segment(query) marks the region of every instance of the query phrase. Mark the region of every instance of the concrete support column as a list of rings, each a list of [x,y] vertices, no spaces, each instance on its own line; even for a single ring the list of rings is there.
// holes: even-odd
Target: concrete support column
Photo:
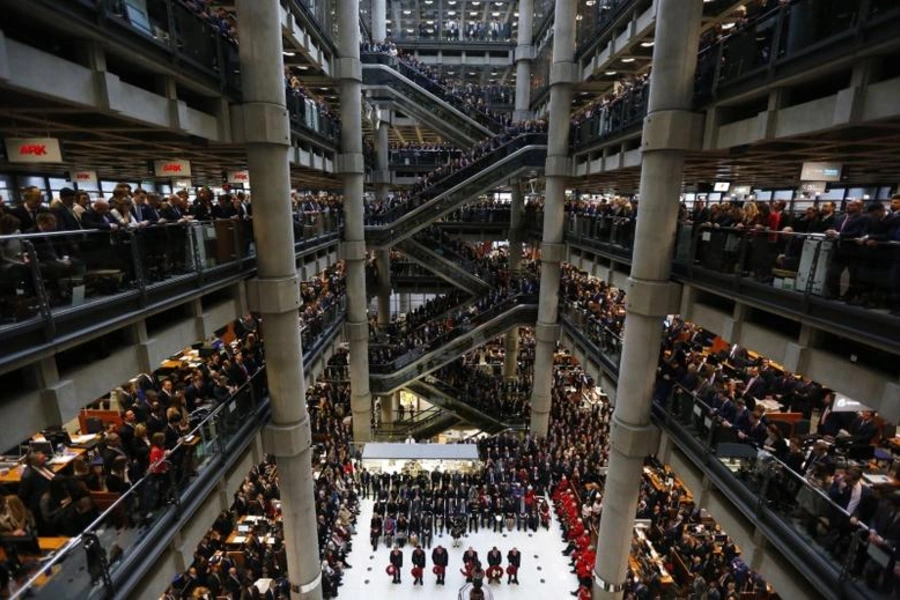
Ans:
[[[386,0],[372,0],[371,5],[371,33],[373,42],[378,43],[382,42],[387,38],[386,29]]]
[[[411,302],[410,293],[404,292],[399,294],[399,314],[405,314],[411,311]]]
[[[341,153],[338,157],[337,166],[343,182],[345,228],[342,249],[346,265],[347,295],[347,321],[345,327],[345,339],[349,340],[350,356],[351,409],[353,416],[353,437],[356,442],[367,442],[371,436],[371,396],[369,388],[367,300],[365,281],[364,195],[364,165],[362,140],[361,65],[359,58],[359,28],[355,26],[342,26],[339,31],[338,50],[340,58],[335,61],[336,77],[339,81],[341,130]],[[354,24],[358,22],[359,0],[345,0],[337,3],[338,11],[337,23]]]
[[[553,62],[551,66],[548,141],[548,152],[545,168],[545,203],[541,257],[541,278],[538,316],[535,331],[536,347],[533,388],[531,400],[531,433],[543,438],[547,433],[550,413],[553,360],[559,335],[557,320],[560,264],[565,252],[563,241],[565,193],[566,182],[570,173],[569,148],[569,118],[574,79],[575,19],[576,13],[574,0],[558,0],[555,5],[553,51]],[[520,5],[520,18],[525,9]]]
[[[375,251],[375,262],[378,275],[377,306],[377,323],[379,327],[386,327],[390,322],[391,279],[390,278],[390,254],[388,249],[380,249]]]
[[[518,20],[517,46],[515,52],[516,74],[516,85],[513,121],[523,121],[531,118],[530,103],[531,90],[530,81],[534,51],[532,42],[533,32],[533,0],[520,0],[518,8],[519,15]]]
[[[298,313],[301,303],[294,251],[294,237],[290,200],[290,129],[285,102],[282,37],[271,32],[281,30],[279,0],[237,0],[237,9],[240,19],[241,38],[240,53],[246,150],[249,170],[254,181],[254,234],[258,252],[258,277],[249,282],[249,304],[261,317],[267,356],[267,371],[272,417],[264,432],[264,448],[278,459],[287,561],[293,599],[318,600],[322,598],[320,561],[316,546],[316,522],[311,464],[311,429],[305,402],[305,387]]]
[[[627,400],[616,404],[611,424],[609,465],[604,498],[604,509],[600,525],[598,550],[594,570],[593,599],[621,598],[632,540],[644,458],[653,448],[654,430],[650,424],[651,400],[662,330],[660,323],[673,304],[673,290],[669,280],[685,154],[688,147],[696,56],[703,2],[699,0],[658,0],[653,70],[650,81],[649,111],[644,123],[642,148],[643,156],[640,185],[641,203],[636,232],[634,256],[626,300],[627,315],[617,396]]]
[[[399,393],[381,396],[381,420],[382,424],[390,424],[394,422],[399,408]]]
[[[524,196],[521,181],[513,186],[509,235],[509,269],[512,276],[517,276],[521,273],[522,250],[522,242],[523,236],[522,225],[524,205]],[[503,373],[504,379],[515,379],[517,375],[519,343],[519,332],[517,327],[506,333],[505,344]]]

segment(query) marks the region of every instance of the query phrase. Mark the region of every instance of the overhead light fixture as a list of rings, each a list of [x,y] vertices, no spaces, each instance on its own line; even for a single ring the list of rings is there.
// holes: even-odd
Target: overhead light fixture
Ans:
[[[470,11],[470,15],[473,16],[477,16],[479,15],[478,11]]]
[[[303,71],[309,70],[309,67],[305,65],[298,65],[296,68]]]
[[[604,73],[607,76],[611,76],[616,75],[617,72],[614,70],[609,70]]]
[[[478,74],[475,72],[469,72],[470,77],[471,76],[474,76]]]
[[[385,19],[385,23],[388,24],[392,23],[391,19]]]
[[[724,30],[728,30],[735,27],[736,23],[734,22],[731,22],[727,23],[723,23],[720,27]]]
[[[652,40],[649,41],[641,42],[640,46],[646,48],[648,48],[653,47],[655,42]]]
[[[449,0],[447,4],[452,6],[456,4],[458,2],[455,0]]]
[[[493,12],[491,16],[498,17],[502,14],[499,12]]]
[[[412,11],[407,9],[408,10],[403,10],[403,14],[406,15],[411,15]]]
[[[450,10],[447,12],[448,16],[454,16],[456,13],[456,11],[454,10]]]
[[[635,61],[635,58],[631,57],[627,58],[622,58],[621,61],[623,63],[631,63]]]
[[[296,53],[292,51],[283,51],[283,56],[288,57],[292,57],[296,55]]]
[[[433,20],[428,20],[427,19],[426,24],[431,25],[435,24]]]

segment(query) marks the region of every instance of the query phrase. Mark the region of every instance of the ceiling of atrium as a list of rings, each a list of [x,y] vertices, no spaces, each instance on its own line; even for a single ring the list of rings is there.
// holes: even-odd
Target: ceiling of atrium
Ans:
[[[386,28],[389,36],[397,42],[456,39],[449,33],[455,29],[459,31],[459,41],[470,39],[487,42],[501,42],[516,38],[518,1],[512,0],[386,0],[387,10]],[[361,0],[360,13],[367,25],[371,22],[371,0]],[[472,36],[466,36],[471,30]]]

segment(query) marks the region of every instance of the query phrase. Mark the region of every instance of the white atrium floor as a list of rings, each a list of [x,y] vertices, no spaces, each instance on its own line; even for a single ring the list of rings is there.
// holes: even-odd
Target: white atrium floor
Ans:
[[[482,528],[463,537],[460,548],[453,548],[451,536],[445,530],[443,538],[435,534],[432,549],[439,544],[449,551],[449,565],[446,575],[446,585],[439,586],[432,571],[431,550],[426,549],[427,562],[423,586],[412,586],[411,559],[412,548],[407,545],[404,549],[404,564],[401,584],[391,584],[392,578],[384,572],[388,564],[389,549],[381,541],[378,551],[373,553],[369,538],[369,525],[373,510],[373,500],[362,500],[357,525],[357,532],[353,539],[353,550],[347,559],[352,568],[344,572],[343,585],[339,589],[339,599],[373,599],[389,598],[393,600],[430,599],[456,600],[465,580],[461,573],[463,552],[470,546],[474,548],[485,566],[487,553],[496,545],[503,555],[503,568],[507,567],[506,554],[514,545],[522,555],[522,566],[519,572],[520,585],[507,585],[505,574],[501,583],[488,586],[495,600],[513,599],[524,600],[571,597],[568,593],[578,586],[575,575],[570,573],[569,558],[560,554],[565,547],[561,540],[561,531],[554,515],[550,531],[540,528],[537,532],[507,531],[501,534]]]

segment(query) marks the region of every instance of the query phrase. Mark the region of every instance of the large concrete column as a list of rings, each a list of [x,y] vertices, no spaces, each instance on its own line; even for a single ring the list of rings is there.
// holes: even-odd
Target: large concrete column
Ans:
[[[560,278],[560,261],[564,258],[565,248],[563,243],[565,192],[565,185],[571,171],[569,157],[569,114],[576,66],[574,62],[576,13],[574,0],[560,0],[555,3],[553,53],[550,77],[548,152],[545,167],[545,201],[542,245],[541,250],[541,282],[537,324],[535,330],[536,341],[533,388],[531,402],[531,433],[539,437],[547,435],[550,413],[553,360],[559,333],[557,319]],[[523,10],[520,5],[520,16]]]
[[[668,311],[677,309],[678,298],[669,279],[685,153],[688,148],[693,90],[702,7],[702,0],[659,0],[656,19],[656,30],[648,114],[644,122],[642,147],[643,155],[640,185],[641,200],[635,239],[634,258],[627,292],[623,355],[618,385],[618,398],[610,426],[610,454],[594,573],[593,597],[597,599],[620,598],[626,573],[644,459],[653,448],[655,437],[650,421],[652,395],[662,331],[661,322]]]
[[[386,327],[390,322],[390,307],[391,291],[390,268],[390,253],[388,249],[379,249],[375,251],[375,263],[378,276],[377,303],[377,323],[379,327]]]
[[[519,15],[518,22],[517,46],[515,52],[516,74],[516,86],[513,121],[523,121],[531,118],[530,103],[531,89],[530,82],[532,63],[534,57],[533,34],[533,0],[520,0],[518,8]]]
[[[399,295],[399,314],[406,314],[410,312],[411,308],[411,298],[409,292],[400,292]]]
[[[386,0],[372,0],[371,5],[371,33],[373,41],[377,43],[383,42],[386,38]]]
[[[368,441],[371,436],[371,396],[369,388],[367,300],[365,281],[365,264],[366,252],[364,234],[364,162],[362,149],[361,90],[361,66],[359,58],[359,28],[355,25],[358,21],[359,0],[343,0],[338,3],[338,23],[352,25],[339,27],[338,51],[340,56],[335,62],[341,100],[340,112],[341,124],[341,153],[336,161],[343,183],[345,228],[342,253],[346,263],[347,295],[347,312],[346,335],[350,348],[351,410],[353,414],[353,435],[356,442]]]
[[[522,250],[522,221],[524,205],[524,197],[521,182],[517,182],[513,187],[511,209],[511,216],[509,234],[509,270],[511,276],[518,277],[521,272]],[[517,374],[519,343],[519,332],[517,327],[506,333],[505,344],[503,373],[504,379],[515,379]]]
[[[244,141],[250,174],[254,179],[254,234],[257,250],[257,278],[248,283],[248,299],[251,309],[260,313],[266,350],[268,383],[272,417],[264,432],[265,450],[277,457],[280,480],[286,551],[293,598],[316,600],[322,599],[320,564],[316,541],[316,522],[311,464],[311,429],[306,405],[298,311],[301,304],[296,266],[290,197],[290,128],[286,109],[281,36],[271,33],[280,30],[280,5],[278,0],[237,0],[241,34],[240,55],[243,98]]]
[[[376,170],[373,175],[375,186],[376,200],[382,203],[386,202],[388,197],[390,176],[388,148],[389,142],[389,124],[385,121],[381,121],[376,131],[375,148]],[[390,269],[390,258],[389,249],[381,249],[376,251],[376,267],[378,272],[377,309],[377,322],[379,327],[387,326],[390,322],[390,300],[391,292]]]

